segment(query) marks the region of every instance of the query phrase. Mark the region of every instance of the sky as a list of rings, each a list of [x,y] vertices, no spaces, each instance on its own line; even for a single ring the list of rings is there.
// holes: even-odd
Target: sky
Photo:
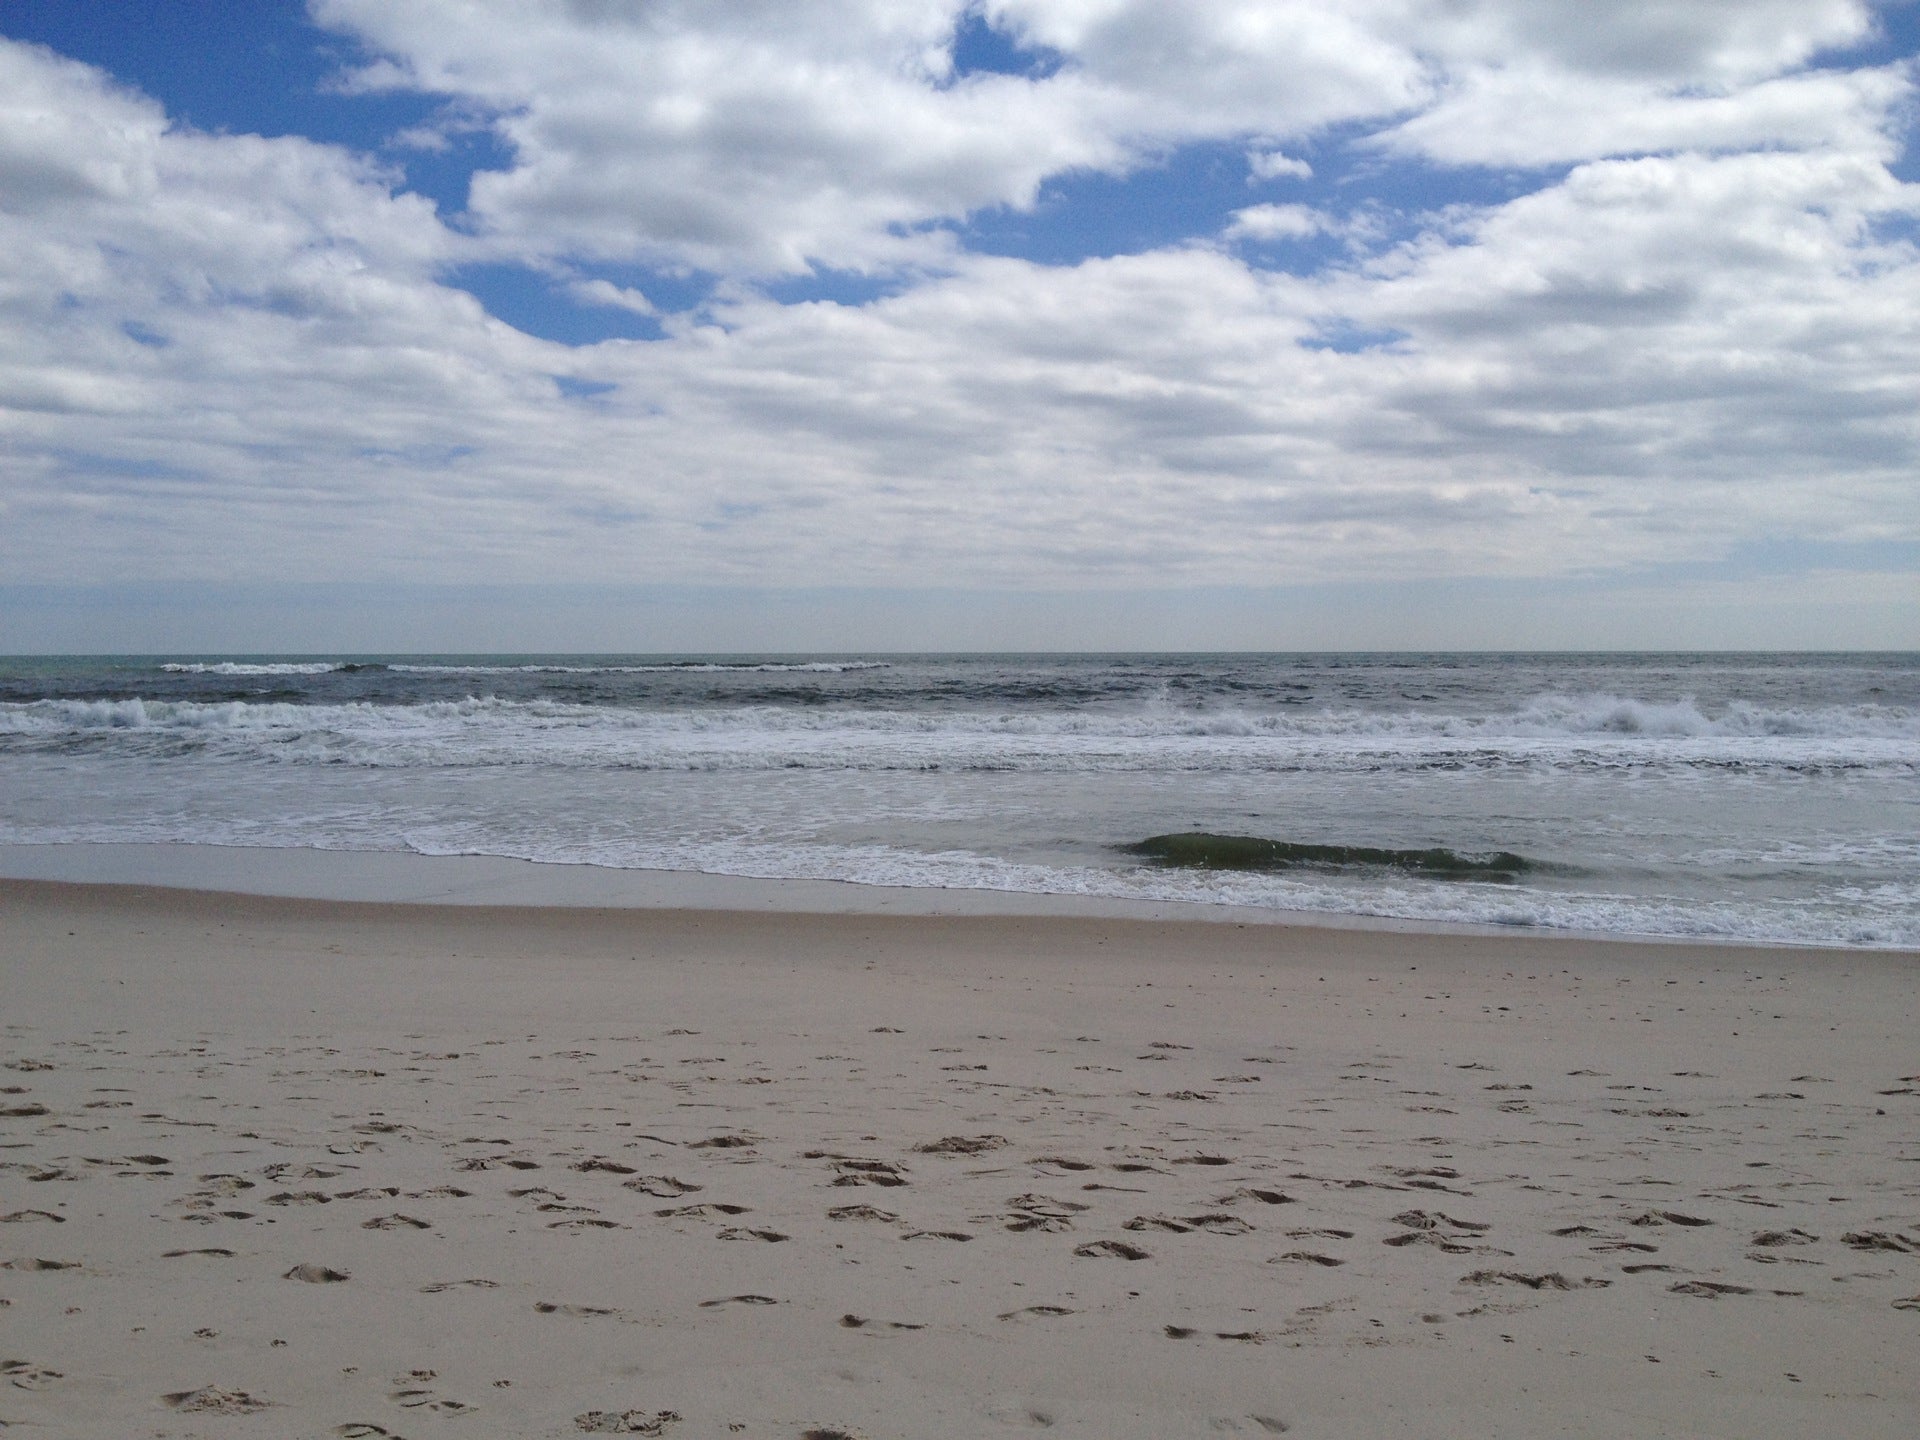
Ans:
[[[1920,648],[1920,3],[1889,0],[408,0],[230,3],[0,0],[0,651]]]

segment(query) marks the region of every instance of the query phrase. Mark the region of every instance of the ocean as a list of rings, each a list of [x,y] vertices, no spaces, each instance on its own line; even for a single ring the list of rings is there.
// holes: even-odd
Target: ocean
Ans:
[[[545,863],[1126,898],[1605,933],[1884,947],[1920,946],[1920,654],[1142,654],[1138,655],[51,657],[0,659],[0,843],[151,842],[507,856]]]

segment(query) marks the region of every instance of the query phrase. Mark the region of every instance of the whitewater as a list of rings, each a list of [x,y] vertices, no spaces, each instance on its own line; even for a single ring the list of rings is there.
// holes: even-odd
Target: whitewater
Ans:
[[[1910,655],[347,656],[179,656],[0,659],[0,843],[159,842],[507,856],[546,863],[1161,900],[1592,932],[1874,946],[1920,944],[1920,657]]]

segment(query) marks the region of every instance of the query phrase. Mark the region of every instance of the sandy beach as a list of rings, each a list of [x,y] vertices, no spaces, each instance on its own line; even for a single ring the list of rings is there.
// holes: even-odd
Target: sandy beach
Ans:
[[[1038,914],[904,915],[358,903],[15,880],[0,882],[0,1429],[44,1436],[554,1436],[615,1432],[696,1437],[1208,1436],[1911,1436],[1920,1406],[1920,1079],[1914,954],[1717,947]]]

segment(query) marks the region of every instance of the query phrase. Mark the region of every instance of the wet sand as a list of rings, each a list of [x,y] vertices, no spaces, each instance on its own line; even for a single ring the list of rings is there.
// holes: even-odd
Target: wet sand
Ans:
[[[0,1422],[24,1434],[126,1436],[560,1436],[593,1433],[783,1437],[1130,1436],[1910,1436],[1920,1403],[1920,1079],[1914,954],[1715,947],[1043,914],[924,915],[406,905],[7,880],[0,895]]]

